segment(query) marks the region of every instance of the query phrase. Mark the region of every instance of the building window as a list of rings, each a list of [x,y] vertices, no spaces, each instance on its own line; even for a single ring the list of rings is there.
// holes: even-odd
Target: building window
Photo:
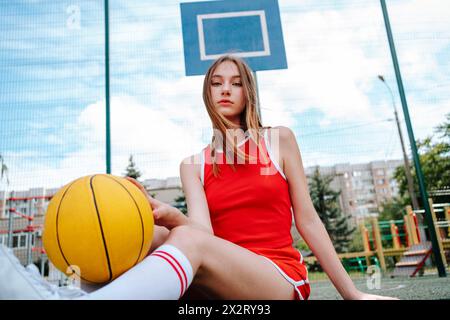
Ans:
[[[18,248],[19,246],[19,236],[17,235],[13,235],[12,238],[12,247],[14,248]]]
[[[15,248],[26,248],[27,246],[28,234],[24,233],[19,233],[21,234],[13,234],[12,241],[12,247]],[[32,246],[34,246],[34,235],[32,235]],[[3,241],[7,242],[7,237],[6,235],[6,240]]]
[[[385,180],[383,179],[377,179],[377,184],[379,185],[383,185],[385,182]]]
[[[27,241],[27,236],[25,235],[21,235],[19,236],[20,242],[20,247],[26,247]]]
[[[379,175],[384,175],[385,173],[383,169],[377,169],[376,174]]]

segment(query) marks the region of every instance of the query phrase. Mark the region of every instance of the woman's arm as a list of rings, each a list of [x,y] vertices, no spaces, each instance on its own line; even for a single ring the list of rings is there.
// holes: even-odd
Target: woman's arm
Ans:
[[[189,224],[194,227],[200,228],[202,230],[212,234],[213,233],[207,201],[203,186],[200,179],[201,164],[199,154],[186,158],[180,163],[180,175],[184,193],[186,198],[187,210],[187,214],[189,218]]]
[[[280,152],[283,163],[284,171],[289,187],[291,200],[293,208],[295,221],[297,229],[314,254],[317,259],[337,290],[344,299],[372,299],[385,298],[380,296],[366,294],[358,290],[342,265],[329,236],[313,205],[310,196],[306,177],[304,171],[300,151],[294,134],[289,128],[283,127],[278,127],[280,140]]]

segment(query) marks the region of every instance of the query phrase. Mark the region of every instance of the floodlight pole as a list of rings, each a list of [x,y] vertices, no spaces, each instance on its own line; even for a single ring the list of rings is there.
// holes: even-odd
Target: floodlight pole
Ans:
[[[105,31],[105,94],[106,116],[106,173],[109,174],[111,173],[111,146],[110,123],[110,89],[109,58],[109,5],[108,0],[105,0],[104,3]]]

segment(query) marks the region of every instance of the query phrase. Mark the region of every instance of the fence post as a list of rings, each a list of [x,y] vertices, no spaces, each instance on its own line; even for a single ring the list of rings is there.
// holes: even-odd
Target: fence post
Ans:
[[[415,245],[420,243],[419,242],[417,234],[417,228],[416,223],[414,217],[414,213],[411,206],[409,204],[407,207],[407,214],[409,222],[410,233],[411,239],[411,245]]]
[[[412,223],[410,217],[412,212],[412,208],[409,204],[407,207],[406,205],[406,213],[404,217],[405,226],[408,240],[408,247],[412,246],[415,244],[413,234],[413,228]]]
[[[447,267],[447,264],[444,250],[443,249],[442,239],[439,231],[439,227],[437,225],[437,220],[435,212],[433,206],[433,200],[430,198],[428,199],[431,212],[431,214],[433,222],[433,226],[435,229],[436,234],[437,236],[438,248],[441,255],[442,260],[445,267]]]
[[[397,228],[393,220],[391,220],[390,223],[390,227],[393,244],[394,249],[399,249],[400,247],[400,240],[398,235]]]
[[[449,208],[448,206],[444,208],[445,216],[446,221],[449,223],[450,223],[450,206]],[[450,239],[450,224],[449,227],[447,229],[447,237],[449,237]]]
[[[27,265],[31,264],[33,262],[33,258],[32,249],[33,245],[32,241],[34,236],[34,229],[33,227],[34,215],[32,211],[33,209],[33,198],[30,197],[28,200],[28,212],[27,235]]]
[[[378,219],[376,217],[372,217],[371,220],[372,227],[375,239],[374,238],[376,245],[376,250],[380,265],[381,268],[383,272],[386,272],[386,267],[383,250],[382,244],[380,231],[378,223]]]
[[[365,226],[363,221],[361,224],[360,222],[360,230],[362,237],[363,244],[366,262],[366,265],[369,266],[370,264],[370,259],[369,255],[371,250],[370,249],[370,245],[369,241],[367,228]]]
[[[10,248],[14,247],[13,246],[13,213],[11,205],[11,199],[10,202],[10,207],[8,210],[9,214],[8,219],[8,235],[7,246]]]

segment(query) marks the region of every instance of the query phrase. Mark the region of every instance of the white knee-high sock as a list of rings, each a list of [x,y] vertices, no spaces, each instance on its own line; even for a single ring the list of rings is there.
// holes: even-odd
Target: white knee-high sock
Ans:
[[[180,250],[174,246],[165,244],[156,249],[152,254],[148,256],[138,264],[107,285],[87,295],[84,299],[109,300],[175,300],[180,298],[185,292],[191,283],[193,278],[193,271],[190,262]]]

